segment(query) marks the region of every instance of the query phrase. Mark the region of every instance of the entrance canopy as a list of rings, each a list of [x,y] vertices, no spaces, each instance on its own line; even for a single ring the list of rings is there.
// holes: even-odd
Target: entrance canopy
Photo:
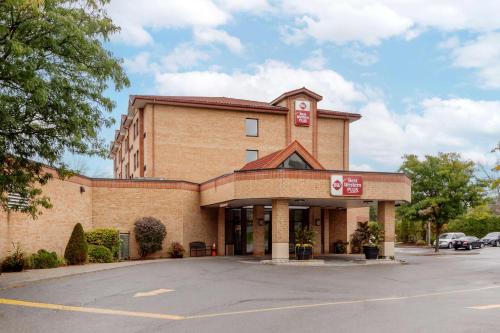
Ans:
[[[295,141],[284,149],[268,155],[247,164],[241,169],[234,172],[208,181],[200,185],[201,206],[218,206],[239,207],[253,205],[271,205],[271,199],[284,199],[294,206],[314,206],[336,208],[345,208],[362,207],[374,201],[409,202],[411,197],[411,184],[409,178],[401,173],[393,173],[326,170],[299,142]]]

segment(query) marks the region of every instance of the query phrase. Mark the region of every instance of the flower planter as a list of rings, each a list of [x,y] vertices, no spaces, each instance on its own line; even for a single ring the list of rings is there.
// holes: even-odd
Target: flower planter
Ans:
[[[307,260],[312,259],[312,246],[296,246],[296,256],[297,260]]]
[[[379,254],[379,249],[378,247],[370,246],[363,246],[363,251],[367,260],[370,260],[377,259]]]

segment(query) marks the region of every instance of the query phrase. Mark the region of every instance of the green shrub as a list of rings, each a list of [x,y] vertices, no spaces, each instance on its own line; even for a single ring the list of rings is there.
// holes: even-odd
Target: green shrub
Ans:
[[[178,242],[172,242],[168,250],[168,255],[173,258],[183,258],[183,256],[185,252],[185,250],[182,245]]]
[[[4,272],[18,272],[22,271],[25,265],[26,261],[26,257],[24,253],[22,251],[19,244],[14,245],[13,243],[13,249],[10,253],[4,260],[1,265],[1,270]]]
[[[88,245],[86,241],[82,225],[79,223],[77,223],[74,228],[65,250],[64,257],[69,265],[75,265],[84,264],[87,259]]]
[[[143,217],[134,223],[135,238],[139,245],[139,252],[142,258],[143,257],[162,249],[162,243],[166,236],[167,232],[164,224],[159,220],[155,218],[151,217]]]
[[[424,240],[418,240],[416,243],[417,246],[426,246],[427,244],[428,243]]]
[[[54,268],[59,266],[59,262],[57,254],[54,252],[49,252],[44,249],[41,249],[37,251],[37,253],[32,255],[30,259],[30,264],[31,268],[38,269],[50,268]]]
[[[96,245],[90,244],[88,248],[88,257],[90,262],[95,263],[106,263],[113,262],[113,256],[111,251],[106,247],[102,245]]]
[[[113,258],[117,259],[120,246],[120,242],[119,231],[115,229],[111,228],[101,228],[99,229],[95,229],[85,233],[86,239],[88,244],[99,245],[105,246],[107,248],[111,251]]]
[[[479,218],[471,216],[467,217],[464,217],[450,222],[447,227],[448,232],[462,232],[468,235],[479,237],[483,237],[487,234],[491,232],[495,232],[500,231],[500,216],[492,216],[483,218]]]

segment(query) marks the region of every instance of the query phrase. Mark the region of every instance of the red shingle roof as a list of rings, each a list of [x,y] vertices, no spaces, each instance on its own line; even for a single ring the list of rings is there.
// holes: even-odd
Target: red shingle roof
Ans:
[[[248,163],[243,166],[240,170],[248,170],[265,169],[276,168],[291,155],[295,152],[299,154],[313,169],[324,169],[324,167],[296,140],[295,140],[285,148],[281,150],[274,152],[256,160]]]
[[[288,108],[279,106],[275,106],[265,102],[241,99],[224,97],[213,97],[191,96],[164,96],[142,95],[135,95],[130,97],[132,106],[136,100],[147,100],[162,103],[173,103],[190,104],[204,106],[220,106],[245,108],[258,109],[287,112]]]

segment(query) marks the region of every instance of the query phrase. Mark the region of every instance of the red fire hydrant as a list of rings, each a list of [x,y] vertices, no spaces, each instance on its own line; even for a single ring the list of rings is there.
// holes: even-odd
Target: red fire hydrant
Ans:
[[[212,246],[211,256],[212,254],[212,256],[216,256],[217,255],[216,250],[216,246],[215,241]]]

